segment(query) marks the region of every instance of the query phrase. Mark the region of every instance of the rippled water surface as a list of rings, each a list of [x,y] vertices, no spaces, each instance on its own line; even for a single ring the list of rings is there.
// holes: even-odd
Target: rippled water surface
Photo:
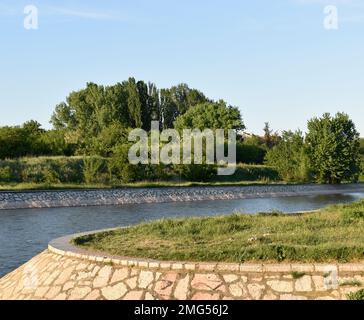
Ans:
[[[80,232],[120,226],[132,225],[141,222],[163,218],[172,218],[188,216],[201,216],[225,214],[234,212],[253,213],[277,210],[287,212],[303,211],[317,209],[331,204],[352,202],[364,197],[364,193],[347,193],[338,195],[302,196],[275,198],[267,198],[236,200],[227,200],[173,203],[128,205],[118,206],[74,208],[32,209],[12,210],[0,210],[0,277],[16,268],[46,248],[49,241],[60,236]]]

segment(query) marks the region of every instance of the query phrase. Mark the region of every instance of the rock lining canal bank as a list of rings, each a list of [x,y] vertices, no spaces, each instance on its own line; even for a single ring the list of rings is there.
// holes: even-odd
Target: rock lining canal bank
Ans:
[[[0,192],[0,209],[52,208],[61,207],[76,207],[95,206],[151,203],[159,203],[214,200],[230,200],[258,198],[283,197],[289,196],[339,194],[343,193],[364,192],[364,184],[349,184],[345,185],[275,185],[253,186],[230,186],[208,187],[195,187],[139,188],[84,190],[20,191],[19,192],[9,191]]]

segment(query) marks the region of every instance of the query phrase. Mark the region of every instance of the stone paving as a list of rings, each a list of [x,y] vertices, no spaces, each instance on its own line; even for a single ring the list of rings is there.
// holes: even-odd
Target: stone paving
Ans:
[[[350,184],[337,186],[321,185],[278,185],[244,186],[206,187],[150,188],[130,189],[132,188],[101,190],[77,190],[55,191],[8,192],[0,191],[0,209],[40,208],[55,207],[90,206],[105,205],[137,204],[144,203],[179,202],[186,201],[217,200],[242,199],[248,198],[271,197],[307,195],[331,194],[349,192],[364,192],[364,184]]]
[[[345,299],[348,293],[364,288],[364,264],[322,265],[298,264],[238,264],[194,263],[121,260],[115,260],[100,256],[88,256],[82,259],[77,254],[48,249],[11,273],[0,279],[0,300],[26,300],[30,299],[61,300],[162,300],[167,299],[190,300],[300,300],[315,299],[328,300]]]

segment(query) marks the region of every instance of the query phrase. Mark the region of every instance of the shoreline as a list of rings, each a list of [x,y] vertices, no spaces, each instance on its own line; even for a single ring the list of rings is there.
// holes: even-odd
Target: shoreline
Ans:
[[[352,263],[232,263],[169,261],[112,256],[97,252],[82,250],[70,244],[69,240],[81,234],[73,234],[51,241],[47,249],[31,259],[23,265],[0,278],[0,300],[15,300],[34,299],[59,300],[220,300],[347,300],[349,295],[363,288],[363,261]]]
[[[0,210],[17,209],[46,208],[73,207],[104,206],[108,206],[128,204],[184,202],[218,200],[237,200],[242,199],[309,196],[348,193],[364,193],[364,184],[360,183],[358,184],[328,185],[302,184],[303,185],[263,185],[229,186],[169,187],[137,188],[107,189],[80,189],[58,190],[10,191],[0,191]]]

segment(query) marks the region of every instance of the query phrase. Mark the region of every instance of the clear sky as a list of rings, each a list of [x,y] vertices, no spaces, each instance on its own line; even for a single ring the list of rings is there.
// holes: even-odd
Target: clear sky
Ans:
[[[215,99],[221,98],[232,104],[240,107],[249,132],[261,133],[264,121],[269,121],[274,130],[305,128],[307,119],[328,112],[345,111],[352,116],[364,137],[364,0],[190,0],[179,1],[169,0],[74,0],[70,1],[50,0],[0,0],[0,125],[15,125],[30,119],[39,120],[46,128],[50,127],[48,122],[55,105],[64,100],[69,92],[83,87],[90,81],[100,84],[112,84],[132,76],[142,80],[155,82],[158,87],[166,87],[183,82],[202,91],[208,96]],[[33,4],[39,9],[39,30],[26,30],[23,25],[24,16],[24,5]],[[327,4],[337,5],[339,17],[339,30],[325,30],[323,23],[325,18],[324,9]]]

